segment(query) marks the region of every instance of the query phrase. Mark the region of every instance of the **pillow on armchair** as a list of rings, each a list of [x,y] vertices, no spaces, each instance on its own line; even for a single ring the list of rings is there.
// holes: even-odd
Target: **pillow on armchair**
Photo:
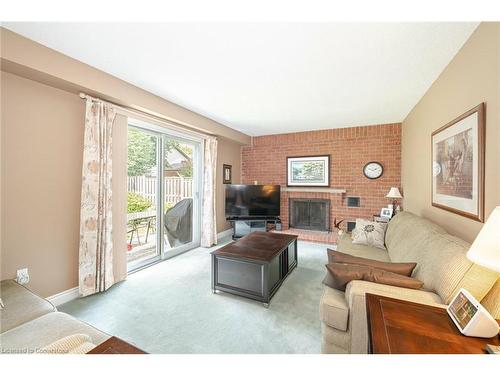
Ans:
[[[356,219],[356,224],[355,228],[352,232],[352,243],[356,244],[360,244],[373,246],[385,250],[385,234],[387,226],[387,223],[382,223],[370,221],[363,219]]]

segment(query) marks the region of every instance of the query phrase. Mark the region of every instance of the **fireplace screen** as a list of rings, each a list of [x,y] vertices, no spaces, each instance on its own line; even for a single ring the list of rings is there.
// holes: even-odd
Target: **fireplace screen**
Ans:
[[[291,198],[289,201],[289,227],[294,228],[321,231],[329,231],[330,222],[330,200],[324,199],[303,199]]]

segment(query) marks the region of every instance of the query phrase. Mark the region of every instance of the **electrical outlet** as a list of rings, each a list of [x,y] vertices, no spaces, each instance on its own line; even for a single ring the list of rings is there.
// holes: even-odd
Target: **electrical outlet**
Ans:
[[[17,270],[17,275],[16,279],[17,283],[22,284],[20,285],[28,284],[29,280],[29,277],[28,268],[25,268]]]

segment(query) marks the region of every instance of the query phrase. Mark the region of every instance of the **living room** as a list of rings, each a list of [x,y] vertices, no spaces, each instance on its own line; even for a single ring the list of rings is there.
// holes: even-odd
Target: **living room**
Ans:
[[[349,354],[431,354],[498,353],[500,312],[500,152],[500,23],[461,19],[438,22],[141,22],[16,22],[12,17],[1,24],[1,249],[0,350],[15,366],[17,354],[336,354],[349,364]]]

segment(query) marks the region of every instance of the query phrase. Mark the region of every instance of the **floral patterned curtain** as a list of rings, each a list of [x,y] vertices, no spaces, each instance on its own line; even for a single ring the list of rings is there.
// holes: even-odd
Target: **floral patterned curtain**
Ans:
[[[107,290],[114,282],[113,268],[112,211],[112,128],[116,113],[112,105],[87,96],[86,107],[82,178],[80,233],[79,264],[79,288],[80,296],[85,296]]]
[[[216,205],[215,196],[217,153],[217,139],[214,137],[208,137],[204,143],[204,168],[203,183],[202,206],[201,235],[201,246],[206,247],[210,247],[217,243],[216,218]]]

